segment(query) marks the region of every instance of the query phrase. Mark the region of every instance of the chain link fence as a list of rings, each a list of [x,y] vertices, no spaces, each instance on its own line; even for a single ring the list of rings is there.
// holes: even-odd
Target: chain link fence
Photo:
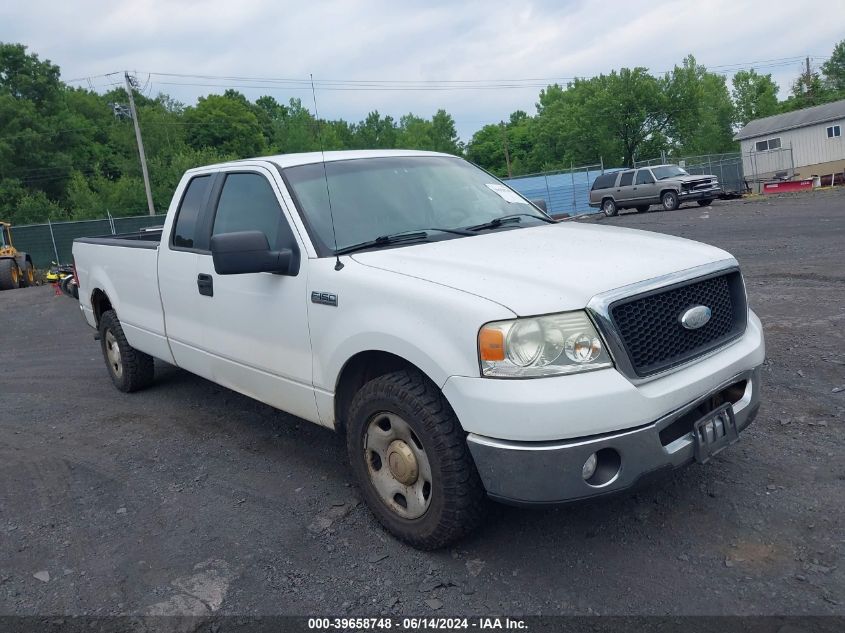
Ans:
[[[792,146],[770,150],[742,152],[742,163],[746,180],[753,191],[760,193],[764,182],[792,179],[795,175],[795,169]]]
[[[72,244],[74,239],[81,237],[90,237],[135,232],[147,227],[160,226],[164,223],[165,214],[153,216],[139,216],[116,218],[110,216],[103,219],[28,225],[17,225],[12,227],[13,243],[17,249],[30,254],[36,268],[43,269],[48,268],[52,262],[69,263],[71,259]]]
[[[636,161],[635,168],[663,164],[677,164],[691,174],[698,175],[711,174],[716,176],[726,194],[740,194],[752,191],[759,193],[763,183],[775,180],[788,180],[794,177],[795,173],[792,147],[785,147],[776,149],[763,151],[736,152],[695,156],[671,157],[664,156],[647,160]]]

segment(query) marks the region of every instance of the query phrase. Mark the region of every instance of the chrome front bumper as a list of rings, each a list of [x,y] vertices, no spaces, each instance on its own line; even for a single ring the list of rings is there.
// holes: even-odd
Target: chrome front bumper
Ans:
[[[678,194],[679,200],[684,201],[703,199],[714,199],[719,197],[722,193],[721,187],[714,187],[707,189],[693,190],[687,191],[681,190]]]
[[[691,426],[708,410],[715,398],[732,402],[738,431],[743,431],[755,418],[760,406],[760,367],[737,375],[701,397],[647,425],[625,431],[558,442],[519,442],[496,440],[473,434],[468,435],[468,444],[489,496],[502,502],[520,504],[555,504],[615,492],[631,487],[647,474],[688,464],[694,459],[694,442]],[[602,485],[592,485],[583,479],[582,468],[588,458],[602,449],[611,449],[607,453],[617,453],[620,459],[618,471]]]

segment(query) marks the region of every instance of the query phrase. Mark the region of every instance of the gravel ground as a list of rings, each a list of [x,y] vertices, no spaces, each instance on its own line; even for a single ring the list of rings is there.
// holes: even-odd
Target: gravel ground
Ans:
[[[495,506],[485,528],[451,550],[422,554],[395,541],[378,526],[350,486],[343,443],[335,435],[174,368],[160,364],[156,385],[147,391],[124,396],[111,386],[99,349],[73,302],[45,287],[0,293],[0,614],[42,614],[410,614],[845,614],[845,451],[845,191],[821,192],[793,197],[714,203],[711,208],[686,207],[671,213],[626,214],[601,222],[686,236],[722,247],[737,255],[745,272],[751,304],[764,321],[768,347],[762,413],[738,443],[705,466],[693,465],[636,492],[544,511]]]

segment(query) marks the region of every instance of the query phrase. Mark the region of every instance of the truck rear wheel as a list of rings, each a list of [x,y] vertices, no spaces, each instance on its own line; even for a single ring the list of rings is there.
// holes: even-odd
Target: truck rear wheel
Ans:
[[[104,357],[109,373],[116,388],[124,392],[133,392],[147,387],[153,382],[154,374],[154,358],[131,347],[126,338],[116,314],[112,309],[102,314],[99,325],[100,340]]]
[[[20,272],[16,262],[12,259],[6,258],[8,259],[0,259],[0,290],[9,290],[18,288],[20,283]]]
[[[354,397],[348,414],[347,445],[352,473],[368,506],[381,524],[396,537],[418,548],[427,550],[440,548],[461,538],[478,526],[482,520],[486,503],[486,494],[466,443],[466,435],[449,404],[434,384],[417,371],[402,370],[380,376],[365,384]]]

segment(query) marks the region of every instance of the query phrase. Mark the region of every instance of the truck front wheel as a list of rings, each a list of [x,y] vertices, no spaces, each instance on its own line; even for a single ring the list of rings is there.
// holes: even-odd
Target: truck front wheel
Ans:
[[[124,392],[133,392],[147,387],[153,382],[154,374],[154,358],[131,347],[126,338],[116,314],[113,310],[108,310],[101,315],[99,326],[100,339],[104,357],[109,373],[116,388]]]
[[[366,502],[380,523],[396,537],[420,549],[436,549],[458,540],[478,526],[484,515],[486,495],[468,448],[465,433],[449,404],[434,384],[416,370],[402,370],[380,376],[365,384],[354,397],[348,414],[347,445],[352,472]]]
[[[670,190],[664,192],[661,197],[662,206],[664,210],[669,211],[677,209],[679,205],[679,199],[678,194],[674,191]]]

